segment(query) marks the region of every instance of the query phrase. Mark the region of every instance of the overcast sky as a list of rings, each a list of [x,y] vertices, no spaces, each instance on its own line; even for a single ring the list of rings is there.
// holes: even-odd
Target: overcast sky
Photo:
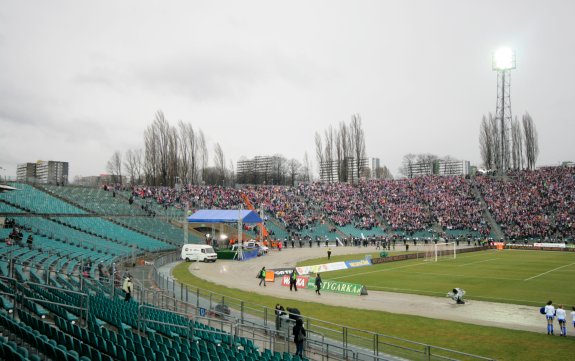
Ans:
[[[575,160],[575,106],[575,1],[460,1],[150,1],[0,1],[0,168],[0,176],[15,176],[17,163],[40,160],[70,161],[70,177],[103,174],[112,152],[143,147],[143,131],[160,109],[173,124],[182,119],[205,131],[211,152],[216,141],[220,143],[228,160],[236,161],[242,156],[281,154],[302,161],[306,151],[315,163],[314,133],[350,119],[353,113],[360,113],[366,134],[367,155],[380,158],[395,176],[405,153],[431,153],[479,163],[478,132],[482,115],[496,111],[496,73],[491,70],[491,55],[501,45],[515,48],[518,68],[512,72],[511,101],[514,116],[530,112],[538,128],[540,152],[538,165],[555,165],[565,160]]]

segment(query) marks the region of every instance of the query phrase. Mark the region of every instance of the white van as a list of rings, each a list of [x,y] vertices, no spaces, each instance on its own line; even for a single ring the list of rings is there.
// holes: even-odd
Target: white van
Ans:
[[[195,261],[212,262],[216,262],[217,259],[217,255],[212,247],[208,245],[192,244],[185,244],[182,248],[181,254],[181,258],[186,261]]]

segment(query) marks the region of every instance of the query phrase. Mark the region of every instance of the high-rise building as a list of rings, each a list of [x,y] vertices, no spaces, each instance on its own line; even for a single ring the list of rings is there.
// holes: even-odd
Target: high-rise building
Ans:
[[[354,157],[347,157],[342,162],[338,162],[337,160],[321,162],[320,167],[320,181],[325,182],[342,182],[357,183],[361,179],[366,179],[370,177],[369,160],[368,158],[362,158],[358,163]]]
[[[17,165],[17,181],[24,182],[31,181],[35,179],[36,177],[36,163],[23,163]]]
[[[455,176],[466,176],[470,174],[470,161],[458,161],[438,160],[434,160],[436,161],[428,162],[412,163],[407,166],[408,177],[411,178],[428,175]]]
[[[377,179],[378,175],[377,174],[378,170],[380,167],[380,158],[372,158],[370,159],[371,171],[371,179]]]
[[[47,184],[58,184],[63,185],[68,183],[68,162],[52,161],[38,161],[35,163],[25,163],[17,165],[17,180],[42,183]]]

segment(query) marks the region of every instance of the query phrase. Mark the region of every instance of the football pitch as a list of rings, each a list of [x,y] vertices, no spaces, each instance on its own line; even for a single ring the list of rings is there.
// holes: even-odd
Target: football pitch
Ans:
[[[466,290],[466,299],[537,306],[542,306],[550,299],[555,305],[562,304],[568,309],[575,305],[575,288],[571,285],[575,277],[575,252],[538,251],[520,250],[488,250],[475,252],[457,254],[456,260],[451,257],[440,257],[437,262],[424,261],[420,259],[377,264],[371,266],[325,273],[321,276],[325,279],[364,284],[368,290],[409,293],[433,296],[445,296],[447,292],[456,287]],[[347,255],[346,259],[357,259],[357,256]]]

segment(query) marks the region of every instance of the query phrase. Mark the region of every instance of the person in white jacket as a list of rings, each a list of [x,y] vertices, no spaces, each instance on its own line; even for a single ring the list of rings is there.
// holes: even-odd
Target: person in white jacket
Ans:
[[[549,335],[553,335],[554,330],[553,329],[553,320],[555,316],[555,309],[553,305],[552,306],[552,301],[548,301],[548,302],[544,309],[547,321],[547,334]]]
[[[563,309],[563,305],[559,305],[555,312],[559,324],[560,330],[560,336],[566,336],[566,311]]]
[[[129,276],[125,278],[122,288],[125,293],[125,300],[126,302],[130,300],[131,298],[131,294],[133,290],[133,284],[130,276]]]

